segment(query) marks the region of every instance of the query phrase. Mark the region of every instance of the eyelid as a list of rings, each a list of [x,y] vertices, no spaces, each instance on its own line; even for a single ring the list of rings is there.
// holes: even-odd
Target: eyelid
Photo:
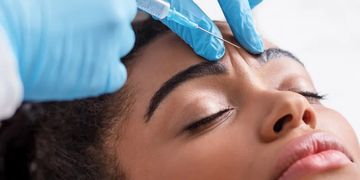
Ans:
[[[324,99],[325,97],[325,95],[323,95],[317,92],[305,91],[300,91],[302,92],[297,92],[300,94],[304,96],[312,97],[318,99]]]
[[[198,128],[200,128],[207,125],[211,126],[209,124],[213,123],[213,122],[221,119],[225,119],[229,117],[231,113],[235,108],[232,108],[228,107],[228,108],[221,110],[216,113],[210,115],[195,121],[192,121],[192,123],[184,127],[183,131],[187,131],[191,133],[189,134],[193,134],[197,133],[194,131],[199,131],[201,132],[203,130],[198,130]],[[195,129],[192,129],[193,128]]]
[[[321,94],[317,92],[305,91],[297,91],[295,92],[305,97],[309,102],[309,103],[314,104],[319,104],[321,100],[324,100],[326,96]]]

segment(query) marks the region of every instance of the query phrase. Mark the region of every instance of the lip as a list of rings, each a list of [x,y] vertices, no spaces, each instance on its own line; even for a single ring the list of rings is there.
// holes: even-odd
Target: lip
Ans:
[[[276,176],[275,176],[277,180],[284,180],[291,179],[314,173],[342,167],[353,162],[351,155],[339,141],[337,138],[333,136],[326,133],[321,133],[312,133],[301,136],[294,139],[289,142],[285,146],[281,151],[275,167],[277,171]]]

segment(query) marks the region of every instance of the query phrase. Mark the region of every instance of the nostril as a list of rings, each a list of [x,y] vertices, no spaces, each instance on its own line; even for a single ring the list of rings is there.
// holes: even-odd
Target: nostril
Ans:
[[[309,124],[311,119],[311,113],[309,111],[305,111],[302,118],[305,124]]]
[[[286,115],[279,119],[275,124],[273,128],[274,132],[279,133],[281,132],[285,124],[291,121],[292,120],[292,116],[293,115],[289,114],[287,115]]]

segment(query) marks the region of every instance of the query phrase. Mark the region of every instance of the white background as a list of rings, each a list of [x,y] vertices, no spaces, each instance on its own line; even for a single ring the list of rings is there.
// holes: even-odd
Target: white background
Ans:
[[[340,112],[347,118],[354,128],[359,138],[360,136],[360,97],[360,0],[343,0],[339,1],[319,0],[266,0],[255,8],[254,12],[258,28],[262,35],[279,46],[292,52],[304,62],[308,70],[312,76],[318,90],[322,93],[327,94],[324,104]],[[216,0],[195,0],[208,14],[212,19],[221,20],[223,16]]]

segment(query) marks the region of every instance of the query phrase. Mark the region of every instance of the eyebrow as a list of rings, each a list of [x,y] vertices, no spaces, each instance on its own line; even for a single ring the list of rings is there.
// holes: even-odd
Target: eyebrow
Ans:
[[[268,48],[270,49],[266,49],[262,54],[258,55],[257,59],[265,63],[266,63],[271,60],[279,58],[286,57],[292,60],[294,60],[303,66],[305,65],[294,55],[290,52],[279,48]]]
[[[192,66],[176,74],[163,84],[160,88],[152,97],[145,116],[145,123],[148,123],[157,108],[164,99],[173,91],[179,86],[187,81],[197,78],[213,75],[218,75],[225,74],[229,71],[224,65],[219,62],[203,62]],[[303,63],[296,57],[291,53],[285,50],[277,48],[270,48],[266,50],[261,54],[255,57],[257,60],[266,63],[271,60],[277,58],[286,57],[299,63],[303,66]]]
[[[218,62],[203,62],[192,66],[178,73],[171,78],[163,84],[159,90],[155,93],[150,102],[147,112],[145,116],[146,120],[145,122],[148,122],[156,109],[164,98],[170,94],[173,90],[185,82],[193,79],[211,75],[215,75],[226,74],[227,72],[227,68],[222,64]]]

